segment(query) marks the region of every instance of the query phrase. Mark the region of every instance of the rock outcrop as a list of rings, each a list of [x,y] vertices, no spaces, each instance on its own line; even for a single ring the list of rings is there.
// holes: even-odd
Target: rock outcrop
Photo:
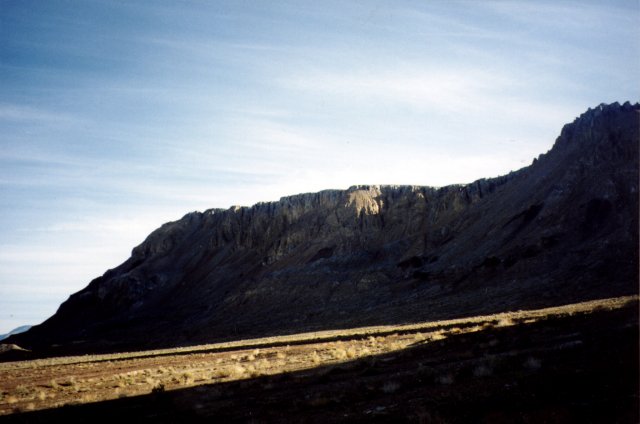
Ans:
[[[87,351],[145,348],[321,329],[416,321],[566,303],[638,292],[638,153],[640,105],[616,104],[591,109],[564,128],[550,151],[536,158],[530,166],[501,177],[440,188],[409,186],[361,186],[286,197],[277,202],[189,213],[178,221],[167,223],[148,236],[127,261],[92,281],[87,287],[69,298],[52,318],[28,332],[9,339],[29,348],[42,349],[54,344],[74,350]]]

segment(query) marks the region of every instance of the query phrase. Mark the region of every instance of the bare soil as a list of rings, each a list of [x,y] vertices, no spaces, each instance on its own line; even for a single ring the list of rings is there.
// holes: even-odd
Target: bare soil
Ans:
[[[355,329],[196,347],[189,349],[17,361],[0,364],[0,421],[27,422],[151,421],[156,422],[214,421],[219,422],[335,422],[495,423],[638,422],[638,296],[546,309],[407,326]]]

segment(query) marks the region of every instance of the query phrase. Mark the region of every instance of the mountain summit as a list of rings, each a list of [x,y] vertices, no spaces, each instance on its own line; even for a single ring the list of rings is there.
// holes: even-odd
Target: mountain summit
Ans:
[[[54,316],[23,334],[10,337],[10,341],[31,349],[46,349],[55,344],[58,352],[138,349],[324,329],[411,322],[547,306],[638,292],[638,153],[640,105],[614,103],[590,109],[564,128],[550,151],[536,158],[530,166],[500,177],[440,188],[412,186],[362,186],[285,197],[275,202],[190,213],[153,231],[122,265],[108,271],[63,303]]]

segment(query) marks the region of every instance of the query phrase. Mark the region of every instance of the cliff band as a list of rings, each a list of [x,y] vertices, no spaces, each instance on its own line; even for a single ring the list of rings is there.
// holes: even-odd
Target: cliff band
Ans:
[[[547,306],[638,292],[638,178],[639,104],[615,104],[592,108],[563,129],[551,151],[536,158],[530,166],[501,177],[439,188],[411,186],[361,186],[286,197],[277,202],[189,213],[180,220],[164,224],[133,250],[130,259],[91,282],[86,288],[72,295],[50,320],[8,340],[30,349],[48,349],[57,344],[57,351],[102,351],[170,346],[323,329],[411,322]]]

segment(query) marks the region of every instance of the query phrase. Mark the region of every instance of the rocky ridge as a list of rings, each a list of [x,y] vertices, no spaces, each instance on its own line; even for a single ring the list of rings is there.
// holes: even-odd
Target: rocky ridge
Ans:
[[[572,123],[565,125],[551,150],[535,159],[530,166],[500,177],[440,188],[413,186],[362,186],[285,197],[276,202],[189,213],[178,221],[167,223],[149,235],[124,263],[92,281],[86,288],[71,296],[47,322],[9,340],[29,348],[46,349],[56,343],[58,350],[91,351],[156,347],[320,329],[407,322],[560,304],[638,292],[638,152],[640,104],[614,104],[591,108]]]

